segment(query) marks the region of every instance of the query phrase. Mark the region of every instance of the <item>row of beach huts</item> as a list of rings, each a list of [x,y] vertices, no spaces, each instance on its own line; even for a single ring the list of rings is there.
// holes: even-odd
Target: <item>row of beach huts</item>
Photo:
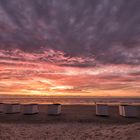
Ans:
[[[39,109],[38,106],[40,105],[36,104],[25,104],[23,105],[15,103],[13,104],[11,104],[7,103],[9,104],[0,103],[0,113],[13,114],[17,113],[21,113],[27,115],[31,115],[39,113]],[[119,110],[119,114],[122,116],[127,117],[138,117],[138,111],[136,106],[130,105],[120,105],[118,106]],[[96,104],[96,115],[101,116],[107,116],[111,115],[109,113],[109,105],[105,104]],[[61,107],[62,105],[57,103],[55,104],[49,104],[48,107],[48,115],[60,115],[61,113]]]

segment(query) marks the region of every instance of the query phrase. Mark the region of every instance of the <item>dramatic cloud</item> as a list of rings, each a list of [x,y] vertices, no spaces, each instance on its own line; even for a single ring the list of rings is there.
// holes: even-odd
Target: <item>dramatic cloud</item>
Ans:
[[[140,14],[140,4],[139,0],[0,0],[0,80],[0,93],[4,94],[5,93],[19,94],[21,93],[48,94],[77,95],[123,95],[128,96],[130,95],[139,96],[140,88]]]

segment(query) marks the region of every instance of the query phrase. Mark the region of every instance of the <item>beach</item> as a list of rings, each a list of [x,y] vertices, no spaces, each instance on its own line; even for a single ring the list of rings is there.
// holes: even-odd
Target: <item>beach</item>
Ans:
[[[123,125],[113,124],[98,124],[98,125],[90,123],[80,123],[76,122],[74,123],[70,123],[66,122],[68,123],[63,123],[43,124],[0,124],[0,139],[3,140],[94,140],[104,140],[102,139],[109,140],[139,140],[140,134],[140,123],[128,124]]]
[[[139,114],[139,118],[126,118],[119,116],[119,113],[118,106],[114,105],[110,105],[109,108],[109,112],[110,116],[108,117],[104,117],[96,116],[95,113],[95,106],[93,105],[63,105],[62,108],[62,114],[58,116],[48,116],[47,113],[47,105],[39,105],[39,110],[40,110],[39,114],[33,115],[23,115],[22,113],[16,114],[0,114],[0,139],[3,140],[16,140],[14,139],[20,140],[24,139],[25,140],[77,140],[103,140],[101,139],[110,140],[131,140],[131,139],[135,140],[139,140],[140,134],[140,106],[136,106]]]

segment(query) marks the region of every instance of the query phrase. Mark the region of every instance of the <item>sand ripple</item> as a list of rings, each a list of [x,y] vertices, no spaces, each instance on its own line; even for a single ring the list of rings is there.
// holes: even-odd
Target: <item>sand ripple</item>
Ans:
[[[74,122],[76,123],[66,123],[46,124],[0,124],[0,140],[94,140],[104,140],[102,139],[109,140],[139,140],[140,136],[140,123],[131,124],[125,125],[119,125],[115,124],[111,125],[112,124],[107,125],[103,124],[99,124],[97,125],[93,123],[78,123]]]

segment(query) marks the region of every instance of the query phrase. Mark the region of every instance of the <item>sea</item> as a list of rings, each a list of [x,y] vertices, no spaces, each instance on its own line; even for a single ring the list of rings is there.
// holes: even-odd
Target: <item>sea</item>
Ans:
[[[140,104],[140,98],[138,97],[107,97],[78,97],[80,96],[72,97],[64,97],[48,96],[6,96],[0,95],[0,103],[19,103],[23,104],[30,103],[43,104],[47,104],[58,103],[66,105],[90,105],[98,103],[117,104]]]

